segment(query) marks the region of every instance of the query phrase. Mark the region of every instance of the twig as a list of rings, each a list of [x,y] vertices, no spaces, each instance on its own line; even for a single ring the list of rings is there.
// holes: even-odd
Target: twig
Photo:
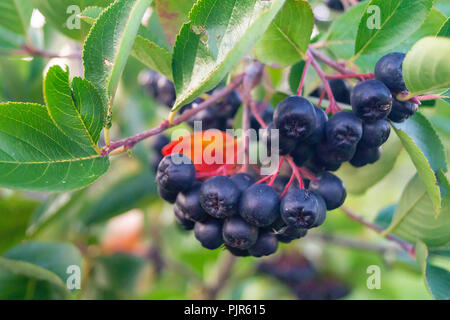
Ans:
[[[50,59],[54,58],[77,59],[81,59],[82,57],[81,53],[72,54],[66,55],[62,55],[42,50],[35,48],[35,47],[28,44],[25,44],[21,46],[21,50],[16,50],[11,52],[16,55],[28,55],[41,57]]]
[[[301,78],[297,92],[297,96],[302,96],[302,91],[306,76],[308,70],[310,65],[311,65],[311,59],[307,56],[303,70]]]
[[[205,109],[213,104],[217,101],[228,95],[241,83],[243,79],[243,75],[240,75],[228,86],[221,89],[216,92],[210,96],[210,99],[206,100],[201,103],[195,108],[188,110],[181,115],[175,118],[171,124],[167,120],[163,122],[158,126],[149,130],[127,138],[114,142],[112,142],[104,148],[102,150],[102,155],[105,156],[109,154],[113,151],[123,146],[125,151],[133,147],[137,143],[152,136],[159,134],[172,127],[180,124],[186,121],[199,112]]]
[[[380,234],[382,234],[384,230],[383,229],[368,221],[347,207],[342,205],[341,209],[349,218],[355,221]],[[414,258],[415,256],[415,251],[413,245],[401,239],[396,236],[389,234],[384,237],[385,238],[398,244],[401,248],[407,252]]]
[[[344,66],[344,65],[339,63],[323,54],[318,50],[310,47],[309,50],[312,55],[317,59],[321,61],[337,71],[342,74],[346,74],[355,73]]]
[[[222,266],[220,266],[217,282],[213,285],[207,289],[207,299],[212,300],[216,299],[218,295],[226,285],[229,278],[230,278],[232,271],[233,267],[235,264],[237,260],[237,258],[228,252],[227,251],[227,255],[224,261]]]

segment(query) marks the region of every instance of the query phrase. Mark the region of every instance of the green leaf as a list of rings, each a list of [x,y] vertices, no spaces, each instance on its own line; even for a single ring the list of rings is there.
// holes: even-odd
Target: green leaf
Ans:
[[[30,24],[33,8],[28,0],[2,0],[0,3],[0,25],[9,30],[17,34],[26,35]]]
[[[88,149],[89,142],[76,137],[70,137],[65,134],[57,127],[44,106],[35,104],[17,103],[0,104],[0,185],[11,188],[39,191],[65,191],[84,187],[92,183],[105,173],[109,166],[109,159],[100,155],[94,146]]]
[[[85,78],[93,83],[100,91],[108,102],[114,95],[122,73],[132,49],[143,16],[151,0],[116,0],[111,6],[104,10],[93,26],[84,44],[83,57],[83,62],[85,70]]]
[[[100,95],[89,81],[79,78],[74,78],[71,86],[69,79],[69,71],[63,71],[58,65],[50,68],[44,81],[44,95],[49,114],[59,129],[69,137],[76,137],[79,142],[86,145],[86,151],[90,153],[93,149],[98,151],[97,142],[104,124],[106,110]]]
[[[132,48],[131,55],[137,59],[146,66],[151,69],[159,72],[169,79],[172,79],[172,55],[170,51],[169,53],[167,40],[162,38],[150,30],[150,25],[146,27],[140,26],[136,39]],[[102,9],[97,7],[89,7],[80,15],[83,19],[91,24],[95,23],[96,19],[100,16]],[[155,38],[155,41],[150,40]],[[162,46],[158,45],[159,42]]]
[[[174,44],[180,29],[184,23],[188,21],[189,13],[196,0],[154,0],[157,13],[165,34],[170,44]]]
[[[348,192],[354,194],[363,194],[373,186],[379,182],[391,172],[402,149],[401,146],[401,142],[397,138],[392,136],[383,146],[383,153],[381,159],[374,164],[366,166],[362,168],[356,168],[348,164],[344,164],[338,172],[338,176],[342,179]]]
[[[1,252],[14,245],[23,239],[30,219],[39,202],[15,196],[4,198],[0,197],[0,237],[2,240],[0,243],[0,252]]]
[[[0,285],[2,289],[0,292],[0,299],[7,299],[11,300],[16,299],[62,299],[66,296],[68,292],[64,282],[54,273],[44,268],[35,265],[31,263],[0,257]]]
[[[442,26],[437,35],[439,37],[450,37],[450,18],[447,18],[447,19]]]
[[[450,39],[441,37],[426,37],[415,44],[411,50],[407,55],[403,64],[403,74],[407,88],[414,96],[429,92],[432,92],[438,89],[447,89],[450,85],[450,59],[447,58],[450,54]]]
[[[129,210],[138,206],[140,202],[151,196],[157,195],[156,194],[155,178],[153,173],[147,172],[140,172],[137,174],[126,178],[120,181],[106,190],[105,193],[98,198],[83,211],[84,220],[86,225],[90,225],[103,222]]]
[[[199,0],[190,13],[190,22],[183,25],[175,44],[173,56],[173,72],[175,85],[177,92],[177,100],[174,106],[173,111],[190,102],[202,93],[212,89],[221,81],[240,58],[255,44],[265,31],[284,3],[284,0],[264,1],[255,0],[241,1],[226,0],[218,2],[213,0]]]
[[[60,299],[64,297],[67,293],[66,281],[69,275],[67,272],[69,266],[78,266],[81,270],[82,266],[81,254],[73,245],[64,243],[40,242],[27,242],[13,248],[0,257],[0,286],[3,290],[0,291],[0,297],[10,298],[14,299],[33,298],[39,299],[44,298],[55,298]],[[34,287],[30,295],[29,291]],[[11,291],[6,289],[11,287]]]
[[[427,191],[426,187],[418,175],[416,174],[408,183],[403,192],[392,220],[391,224],[384,234],[393,233],[406,240],[414,244],[418,240],[422,241],[430,247],[437,247],[447,245],[450,241],[450,195],[448,194],[444,197],[441,211],[437,219],[434,214],[435,209],[434,204]]]
[[[416,113],[412,118],[401,124],[393,124],[393,127],[416,168],[419,176],[425,184],[428,194],[433,204],[433,210],[438,216],[441,205],[441,196],[435,173],[441,169],[447,171],[444,149],[439,138],[429,122],[422,114]]]
[[[258,60],[266,64],[277,64],[283,67],[291,65],[304,58],[309,45],[310,39],[314,24],[314,15],[308,2],[303,0],[286,0],[285,4],[271,23],[259,42],[256,45],[255,50]]]
[[[90,28],[89,24],[80,20],[79,14],[89,6],[95,6],[104,8],[110,5],[114,0],[50,0],[24,0],[31,2],[34,8],[37,8],[45,17],[50,24],[65,35],[73,39],[81,41],[87,36]]]
[[[355,55],[358,56],[362,54],[372,53],[389,50],[397,46],[399,42],[404,41],[418,29],[428,16],[429,12],[433,5],[433,0],[418,0],[414,1],[406,0],[371,0],[368,5],[361,19],[358,30],[355,46]],[[380,23],[379,27],[370,25],[370,21],[378,19],[379,17]],[[375,7],[377,10],[370,10]]]
[[[0,54],[3,53],[9,54],[9,52],[13,49],[20,49],[22,45],[24,45],[26,41],[24,36],[21,36],[8,30],[7,29],[0,26]]]
[[[433,264],[433,259],[440,256],[448,257],[449,248],[448,246],[442,249],[429,250],[423,242],[418,241],[416,245],[416,258],[422,272],[427,287],[435,299],[442,300],[450,300],[450,273],[448,269],[447,270]]]

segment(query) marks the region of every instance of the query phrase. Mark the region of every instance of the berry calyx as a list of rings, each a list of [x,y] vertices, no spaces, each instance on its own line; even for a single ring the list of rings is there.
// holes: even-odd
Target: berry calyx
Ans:
[[[350,150],[356,147],[362,136],[362,121],[351,112],[347,111],[341,111],[336,114],[327,122],[326,129],[326,137],[328,145],[341,150]]]
[[[300,189],[295,189],[288,192],[281,202],[281,207],[280,209],[282,218],[287,225],[296,228],[310,229],[315,226],[321,216],[327,213],[323,200],[318,197],[321,197],[312,191]]]
[[[291,96],[280,102],[275,110],[273,120],[275,128],[279,129],[280,138],[284,138],[295,139],[297,142],[306,140],[312,133],[315,125],[315,114],[314,107],[307,99],[296,96]]]
[[[215,176],[207,180],[201,185],[200,192],[200,203],[203,209],[211,216],[218,219],[223,219],[237,214],[238,204],[240,196],[240,192],[233,181],[229,178],[225,176]]]

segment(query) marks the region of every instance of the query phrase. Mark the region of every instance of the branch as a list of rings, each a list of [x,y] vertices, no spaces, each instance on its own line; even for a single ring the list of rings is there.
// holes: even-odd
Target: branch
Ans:
[[[311,47],[310,46],[309,50],[312,55],[316,58],[337,71],[342,74],[349,74],[353,73],[352,71],[347,68],[342,64],[339,63],[323,54],[318,50]]]
[[[66,55],[62,55],[47,51],[38,49],[33,46],[28,44],[25,44],[21,46],[21,50],[16,50],[11,52],[16,55],[28,55],[51,59],[54,58],[77,59],[81,59],[82,57],[81,53],[72,54]]]
[[[215,92],[209,99],[202,102],[195,108],[188,110],[174,119],[172,123],[167,120],[163,122],[158,126],[149,130],[127,138],[111,143],[102,149],[102,155],[105,156],[120,148],[124,151],[134,147],[137,143],[150,137],[161,133],[170,128],[185,122],[199,112],[205,109],[224,97],[228,95],[242,82],[244,75],[242,74],[237,77],[228,87],[225,87]]]
[[[231,275],[233,267],[238,259],[227,251],[227,255],[223,263],[220,267],[217,282],[213,285],[207,289],[207,299],[212,300],[216,299],[218,295],[222,290],[226,286],[227,282]]]
[[[362,217],[350,209],[342,205],[341,209],[349,218],[355,221],[380,234],[383,234],[383,229],[372,223],[366,220]],[[415,251],[413,245],[398,237],[390,234],[385,236],[386,238],[387,239],[396,243],[404,250],[410,254],[414,259],[415,255]]]

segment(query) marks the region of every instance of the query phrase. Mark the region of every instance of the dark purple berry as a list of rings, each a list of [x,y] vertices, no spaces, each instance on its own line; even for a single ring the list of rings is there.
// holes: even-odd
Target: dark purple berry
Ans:
[[[363,135],[360,141],[360,144],[366,147],[371,148],[378,147],[385,143],[388,139],[390,134],[390,123],[386,120],[380,120],[375,122],[369,123],[363,123]]]
[[[233,255],[237,257],[246,257],[250,256],[250,254],[248,250],[243,250],[236,248],[231,247],[227,245],[226,244],[226,249]]]
[[[240,216],[234,216],[224,221],[223,227],[223,233],[222,233],[225,243],[229,246],[243,250],[247,250],[256,242],[258,235],[258,228],[247,223]]]
[[[390,90],[380,81],[376,80],[367,80],[359,83],[352,89],[351,100],[352,108],[355,114],[366,122],[373,122],[379,120],[386,119],[391,111],[393,100]]]
[[[347,111],[341,111],[332,116],[327,123],[326,128],[326,139],[327,144],[333,148],[342,150],[343,151],[350,150],[356,147],[362,136],[362,121],[351,112]]]
[[[330,86],[335,99],[338,102],[350,105],[350,98],[351,88],[348,83],[344,80],[340,79],[334,79],[329,81]]]
[[[307,99],[296,96],[292,96],[285,99],[279,103],[275,110],[273,119],[274,127],[280,129],[280,138],[287,138],[296,140],[297,142],[304,141],[313,133],[315,122],[315,114],[314,107]]]
[[[413,103],[409,101],[400,101],[394,98],[393,103],[392,110],[389,116],[389,119],[394,122],[399,123],[403,122],[415,114],[418,109],[418,105]]]
[[[239,173],[231,176],[230,178],[235,184],[241,193],[243,192],[252,185],[253,185],[255,181],[252,176],[246,173]]]
[[[355,167],[362,167],[366,165],[375,163],[376,162],[380,159],[382,151],[382,147],[368,148],[364,146],[358,146],[358,147],[354,156],[350,161],[350,164],[354,166]]]
[[[403,53],[394,52],[386,55],[381,58],[377,63],[374,70],[376,79],[384,83],[392,92],[396,94],[401,92],[407,90],[405,84],[403,77],[402,70],[402,65],[405,58],[405,54]]]
[[[314,146],[304,143],[299,143],[291,153],[290,153],[294,161],[297,166],[303,166],[304,163],[311,158],[314,154],[315,149]]]
[[[193,221],[202,221],[209,217],[200,204],[200,191],[201,185],[197,184],[188,190],[179,193],[176,200],[176,204],[184,213],[186,217]]]
[[[223,244],[222,233],[222,221],[212,218],[210,218],[202,222],[196,222],[194,230],[195,237],[199,240],[203,247],[213,250],[219,248]]]
[[[162,186],[158,185],[157,186],[157,191],[160,197],[164,200],[170,203],[175,203],[177,197],[179,192],[170,191],[163,188]]]
[[[174,210],[175,218],[178,223],[181,227],[182,229],[186,230],[190,230],[194,229],[195,222],[187,218],[182,210],[175,204],[173,210]]]
[[[326,211],[326,208],[322,198],[321,200],[318,195],[312,191],[300,189],[295,189],[288,192],[282,200],[280,210],[281,216],[287,225],[296,228],[300,228],[309,229],[315,226],[319,219],[324,213],[321,211]]]
[[[314,128],[312,133],[308,138],[306,142],[307,143],[311,145],[319,142],[322,141],[325,135],[325,130],[326,124],[328,120],[328,117],[324,110],[316,107],[314,110],[315,110],[315,123]]]
[[[207,180],[201,185],[200,194],[200,203],[203,209],[211,216],[220,219],[229,217],[237,213],[238,203],[240,196],[240,192],[238,188],[232,180],[225,176],[215,176]]]
[[[152,146],[154,150],[160,154],[162,154],[162,150],[166,145],[170,143],[170,139],[166,136],[162,134],[161,134],[157,136],[153,142]]]
[[[276,235],[269,231],[260,231],[257,239],[255,244],[251,247],[250,246],[249,252],[252,256],[257,257],[267,256],[272,254],[276,252],[278,248],[278,241]]]
[[[169,192],[176,193],[181,191],[188,190],[193,184],[195,180],[195,167],[191,160],[183,155],[177,154],[173,154],[167,156],[163,158],[159,164],[157,172],[156,181],[159,187],[164,190]]]
[[[280,201],[279,197],[275,190],[270,186],[263,184],[257,184],[253,185],[243,192],[240,200],[239,209],[240,215],[250,224],[260,227],[265,227],[271,225],[276,220],[279,215]]]
[[[347,195],[345,187],[341,179],[334,175],[328,172],[323,172],[316,175],[317,180],[311,180],[309,187],[309,189],[313,191],[319,195],[325,200],[326,206],[328,210],[333,210],[339,207],[343,204],[345,200]]]

